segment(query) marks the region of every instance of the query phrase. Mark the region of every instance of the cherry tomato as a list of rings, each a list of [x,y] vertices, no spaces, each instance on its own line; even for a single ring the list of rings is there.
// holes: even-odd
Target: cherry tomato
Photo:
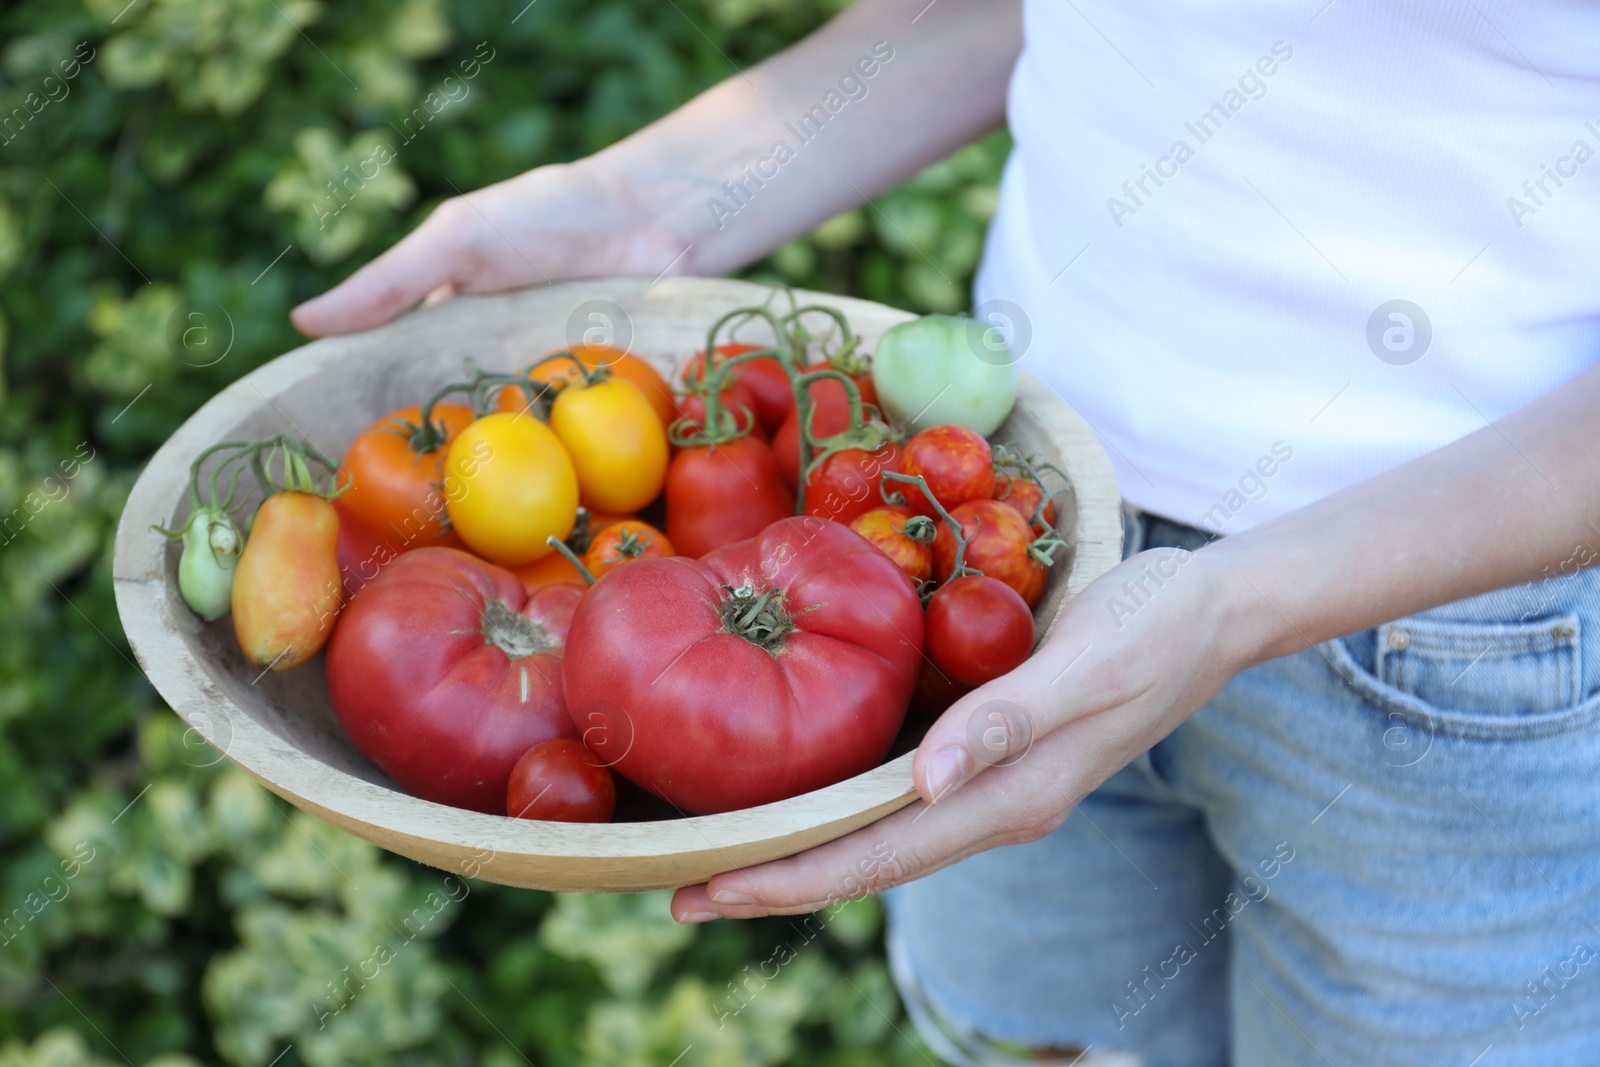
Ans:
[[[769,436],[756,413],[756,403],[746,387],[741,383],[736,382],[722,389],[718,397],[720,408],[733,414],[739,428],[749,427],[751,434],[765,440]],[[691,425],[698,427],[703,426],[705,413],[705,399],[697,393],[690,392],[684,394],[677,402],[677,415]]]
[[[1026,478],[1004,474],[997,474],[993,491],[993,499],[1000,500],[1015,508],[1030,523],[1036,534],[1041,534],[1054,525],[1056,513],[1054,503],[1049,501],[1044,502],[1043,523],[1034,523],[1034,517],[1045,495],[1042,486]]]
[[[972,687],[981,686],[1012,671],[1028,658],[1034,641],[1033,618],[1026,602],[1008,585],[989,577],[965,575],[940,588],[928,602],[925,619],[927,654],[937,668],[955,682]]]
[[[568,350],[589,368],[605,367],[615,376],[636,386],[650,402],[663,426],[669,425],[676,416],[674,398],[670,386],[652,364],[641,358],[611,345],[576,345]],[[563,383],[580,379],[581,373],[572,361],[557,353],[552,353],[528,371],[530,379],[548,384]],[[497,411],[515,413],[527,408],[527,395],[519,388],[503,388],[496,397]]]
[[[616,789],[612,772],[580,741],[567,738],[557,738],[534,745],[520,758],[511,771],[506,798],[507,813],[510,817],[549,821],[578,822],[608,822],[616,807]]]
[[[835,379],[821,379],[808,385],[812,406],[811,432],[814,438],[828,437],[841,433],[850,428],[848,399],[844,387]],[[773,437],[773,448],[785,481],[792,489],[799,486],[799,427],[797,415],[792,407]]]
[[[960,426],[934,426],[916,434],[906,443],[903,473],[907,475],[921,475],[934,495],[947,511],[969,501],[989,499],[995,489],[992,451],[988,442],[974,431]],[[907,505],[916,513],[931,516],[937,515],[924,494],[914,486],[904,486],[903,490]]]
[[[494,562],[513,565],[531,562],[553,552],[546,537],[566,538],[575,523],[579,491],[574,466],[560,440],[550,428],[529,414],[497,413],[480,418],[460,433],[451,446],[446,463],[448,511],[452,526],[474,552]]]
[[[269,496],[258,509],[234,573],[230,605],[237,639],[247,659],[255,666],[280,671],[295,668],[311,658],[327,643],[344,600],[338,563],[339,518],[332,504],[319,495],[285,490]]]
[[[849,524],[852,529],[890,557],[911,580],[914,587],[932,577],[932,544],[913,539],[905,533],[906,522],[914,517],[910,509],[893,506],[881,506],[861,514]],[[923,524],[930,521],[923,517]]]
[[[665,431],[645,396],[633,384],[613,376],[592,384],[576,380],[565,385],[552,403],[549,426],[566,450],[576,474],[581,502],[592,510],[629,513],[643,507],[660,495],[670,455]]]
[[[964,562],[966,566],[1005,583],[1018,593],[1031,609],[1042,598],[1049,567],[1029,554],[1034,535],[1026,520],[1013,508],[1000,501],[985,499],[965,503],[952,510],[951,515],[961,526],[963,535],[969,539]],[[948,579],[953,569],[958,544],[949,526],[941,520],[933,548],[935,578],[941,581]]]
[[[804,372],[809,372],[821,369],[837,369],[848,375],[857,387],[862,403],[878,407],[878,395],[869,370],[858,373],[851,373],[824,360],[809,365],[804,368]]]
[[[585,595],[573,620],[562,670],[569,715],[585,730],[585,743],[618,773],[694,815],[769,803],[842,780],[876,765],[888,751],[903,720],[921,660],[922,614],[917,598],[893,563],[840,524],[805,516],[782,519],[751,539],[728,545],[699,560],[676,557],[632,563],[611,573]]]
[[[349,488],[338,498],[341,508],[400,551],[421,547],[462,547],[462,542],[448,526],[443,467],[450,442],[473,421],[472,409],[460,404],[436,404],[431,411],[432,428],[422,430],[420,407],[412,406],[391,413],[358,434],[345,453],[341,465],[348,475]]]
[[[530,596],[536,589],[547,585],[564,584],[587,588],[587,582],[563,554],[554,551],[531,563],[507,567],[519,579]],[[572,531],[564,540],[568,548],[581,559],[592,545],[594,536],[606,528],[631,518],[627,515],[609,515],[582,510],[580,519]]]
[[[770,446],[749,434],[724,443],[683,448],[673,459],[666,478],[667,536],[680,554],[696,558],[724,545],[750,538],[777,520],[793,515],[794,497],[783,482]]]
[[[636,520],[627,520],[607,527],[596,535],[583,559],[585,566],[597,578],[608,571],[624,563],[643,558],[662,558],[675,554],[672,544],[664,534],[649,524]]]
[[[329,645],[326,674],[330,701],[349,739],[406,791],[427,800],[494,814],[506,812],[508,781],[515,763],[535,744],[558,737],[578,737],[562,699],[560,656],[576,606],[586,594],[574,586],[548,586],[528,596],[511,573],[456,550],[431,548],[405,554],[391,564],[348,606]]]
[[[829,456],[808,476],[805,498],[805,513],[849,525],[862,515],[882,505],[880,486],[884,471],[900,471],[901,451],[898,444],[890,442],[871,452],[861,449],[845,449]]]
[[[766,433],[771,435],[794,407],[792,388],[787,374],[775,357],[761,357],[738,365],[729,372],[729,380],[744,386],[756,403],[755,411]],[[716,346],[713,369],[727,359],[767,347],[753,344],[731,343]],[[684,381],[698,380],[702,374],[705,360],[703,351],[697,353],[685,367]]]

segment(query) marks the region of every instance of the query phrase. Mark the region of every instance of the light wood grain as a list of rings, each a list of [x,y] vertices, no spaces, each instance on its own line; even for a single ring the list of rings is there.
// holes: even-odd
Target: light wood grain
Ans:
[[[460,376],[464,356],[492,369],[516,370],[549,349],[566,346],[572,311],[588,300],[607,300],[623,308],[633,327],[632,349],[670,375],[703,343],[707,325],[728,309],[765,300],[770,291],[747,283],[701,279],[613,279],[570,283],[494,296],[460,298],[361,334],[322,340],[292,351],[235,382],[191,417],[153,457],[131,494],[117,533],[114,572],[118,611],[140,664],[170,706],[223,754],[287,801],[384,848],[436,867],[509,885],[558,890],[634,891],[702,882],[712,874],[774,859],[841,836],[912,802],[909,753],[845,782],[785,801],[731,813],[658,822],[578,825],[511,819],[450,808],[405,795],[348,742],[328,702],[321,658],[295,671],[261,676],[238,653],[229,623],[204,624],[183,606],[176,585],[178,548],[150,531],[150,525],[180,526],[188,510],[185,488],[191,457],[213,442],[294,430],[336,457],[365,425]],[[1059,555],[1036,618],[1041,641],[1066,600],[1116,563],[1121,551],[1120,501],[1108,459],[1086,423],[1048,388],[1024,374],[1017,409],[993,438],[1038,455],[1068,473],[1072,485],[1057,500],[1057,528],[1071,547]],[[800,300],[830,303],[844,310],[870,350],[885,329],[911,316],[877,304],[823,294],[799,293]]]

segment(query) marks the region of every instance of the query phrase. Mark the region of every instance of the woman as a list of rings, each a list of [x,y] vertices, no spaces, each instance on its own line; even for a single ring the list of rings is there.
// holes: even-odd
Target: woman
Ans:
[[[930,731],[914,766],[921,802],[833,844],[677,892],[672,909],[680,921],[812,911],[860,880],[891,893],[890,954],[905,1000],[935,1049],[957,1063],[1198,1064],[1577,1064],[1600,1060],[1600,738],[1600,600],[1589,564],[1600,549],[1600,291],[1596,284],[1600,131],[1600,14],[1573,4],[1183,5],[862,0],[820,31],[604,152],[450,200],[393,249],[294,315],[311,335],[365,328],[421,300],[598,275],[718,274],[745,264],[1009,119],[1016,142],[975,294],[1032,327],[1025,368],[1057,387],[1097,428],[1114,460],[1129,509],[1129,558],[1078,597],[1034,659],[952,707]]]

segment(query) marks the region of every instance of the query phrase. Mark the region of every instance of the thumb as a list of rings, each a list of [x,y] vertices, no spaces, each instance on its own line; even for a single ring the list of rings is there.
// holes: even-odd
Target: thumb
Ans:
[[[358,331],[385,323],[415,304],[440,285],[460,281],[455,277],[459,259],[459,226],[437,209],[421,226],[331,290],[295,307],[289,315],[293,324],[301,333],[314,337]]]

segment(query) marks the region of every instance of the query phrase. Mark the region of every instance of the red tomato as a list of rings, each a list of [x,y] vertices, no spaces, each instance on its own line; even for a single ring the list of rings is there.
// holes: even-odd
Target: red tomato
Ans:
[[[560,552],[552,552],[533,562],[506,568],[520,579],[526,592],[531,595],[541,587],[557,584],[575,585],[587,589],[587,584],[576,568]],[[614,515],[592,512],[586,509],[580,512],[578,523],[565,540],[566,545],[581,559],[585,556],[594,539],[601,531],[631,518],[627,515]]]
[[[1037,483],[1026,478],[1002,474],[997,474],[992,497],[1013,507],[1032,525],[1036,533],[1041,534],[1054,525],[1056,512],[1053,502],[1044,502],[1043,524],[1034,524],[1033,519],[1045,494],[1043,488]]]
[[[934,495],[945,509],[950,511],[967,501],[988,499],[993,495],[995,479],[991,446],[981,435],[963,426],[934,426],[913,436],[905,445],[903,473],[907,475],[922,475]],[[908,506],[916,513],[935,517],[936,512],[921,491],[913,485],[902,488]]]
[[[353,743],[405,790],[424,799],[493,814],[505,812],[508,779],[517,760],[535,744],[558,737],[577,737],[562,700],[560,654],[575,607],[585,594],[581,587],[550,585],[529,596],[512,573],[454,549],[426,548],[407,553],[389,565],[347,606],[329,643],[326,670],[329,695],[340,722]]]
[[[761,357],[738,365],[728,374],[731,381],[745,387],[755,402],[757,415],[765,432],[770,435],[781,423],[794,406],[792,389],[788,375],[775,357]],[[767,346],[737,343],[717,345],[713,368],[726,359],[758,350]],[[696,353],[685,369],[684,378],[686,382],[699,377],[703,370],[704,351]]]
[[[470,406],[444,403],[433,406],[430,419],[438,436],[435,446],[419,452],[421,411],[416,405],[393,412],[358,434],[345,453],[341,465],[349,477],[349,488],[338,498],[343,509],[400,551],[423,547],[464,547],[459,537],[449,528],[443,484],[443,465],[451,441],[475,418]]]
[[[956,579],[938,590],[928,602],[925,619],[928,656],[936,667],[956,683],[977,687],[1011,672],[1029,657],[1033,642],[1033,618],[1027,604],[1011,587],[986,576],[968,576]]]
[[[749,434],[720,444],[681,448],[669,467],[666,482],[667,536],[680,554],[697,558],[721,546],[753,537],[770,524],[793,513],[795,499],[782,480],[769,445]]]
[[[939,669],[925,653],[920,674],[911,702],[911,712],[931,717],[939,716],[964,695],[972,691],[973,687],[959,682]]]
[[[580,822],[606,822],[611,819],[616,803],[616,787],[611,771],[579,741],[568,738],[557,738],[534,745],[517,762],[510,773],[506,801],[506,812],[510,817],[549,821]]]
[[[1000,501],[985,499],[961,504],[950,513],[961,526],[963,535],[969,539],[964,562],[966,566],[1005,583],[1016,591],[1031,609],[1042,598],[1048,571],[1048,566],[1028,554],[1034,535],[1026,520],[1015,509]],[[948,579],[954,567],[957,544],[949,525],[940,520],[933,551],[935,576],[940,582]]]
[[[627,520],[607,527],[594,536],[591,546],[583,558],[584,565],[596,578],[621,564],[643,558],[661,558],[675,554],[673,546],[665,535],[651,525],[638,520]]]
[[[810,517],[790,517],[698,561],[678,557],[642,561],[613,571],[588,591],[574,619],[562,671],[570,712],[592,750],[618,773],[691,814],[706,814],[763,804],[813,790],[865,771],[882,761],[899,729],[918,674],[922,642],[921,605],[894,563],[844,526]]]
[[[836,367],[828,361],[821,361],[809,365],[803,369],[806,373],[822,369],[836,369],[847,374],[856,385],[859,392],[862,403],[878,406],[878,396],[871,376],[870,369],[858,374],[853,374],[840,367]]]
[[[809,385],[813,409],[811,426],[813,438],[822,438],[841,433],[850,428],[848,400],[843,386],[834,379],[822,379]],[[773,446],[785,481],[792,489],[799,486],[799,436],[798,417],[792,408],[773,436]]]
[[[866,512],[882,506],[880,487],[884,471],[900,471],[902,450],[895,442],[889,442],[872,453],[862,449],[845,449],[826,458],[807,480],[805,499],[805,513],[849,525]]]
[[[919,542],[905,533],[906,521],[914,516],[908,508],[889,506],[880,506],[864,513],[850,523],[850,528],[865,538],[897,564],[915,586],[932,578],[932,554],[931,543]]]
[[[768,432],[762,425],[758,416],[756,402],[744,384],[736,382],[721,390],[718,397],[720,406],[725,410],[733,413],[737,419],[739,428],[749,427],[751,434],[767,441]],[[703,426],[705,413],[705,399],[697,393],[687,392],[676,401],[678,417],[697,427]]]
[[[337,559],[344,595],[347,600],[376,577],[384,565],[398,557],[400,550],[391,538],[381,536],[370,529],[350,512],[344,501],[344,497],[340,496],[331,502],[339,520]]]

